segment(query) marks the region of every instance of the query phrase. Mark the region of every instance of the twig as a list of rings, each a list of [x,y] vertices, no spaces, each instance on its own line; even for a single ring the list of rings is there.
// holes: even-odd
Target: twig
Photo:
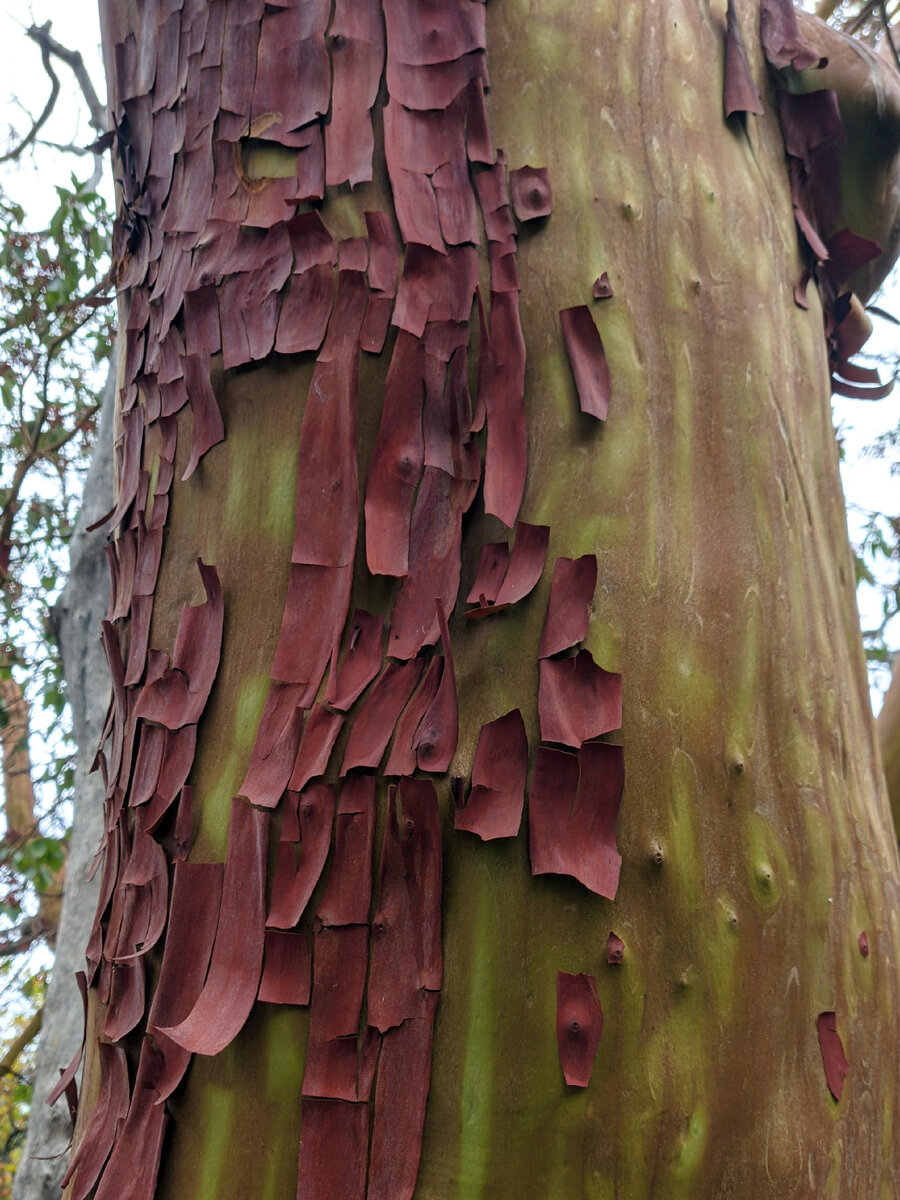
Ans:
[[[50,59],[51,52],[48,46],[41,43],[39,39],[35,38],[41,48],[41,58],[44,69],[51,81],[51,89],[49,97],[39,117],[33,121],[31,129],[19,143],[4,155],[0,156],[0,163],[4,163],[18,159],[21,155],[35,140],[38,133],[52,113],[60,92],[60,83],[58,77],[53,69]],[[49,21],[44,28],[49,35]],[[28,36],[33,36],[32,32],[36,27],[28,31]]]
[[[23,1051],[37,1035],[42,1027],[43,1007],[37,1011],[10,1045],[0,1062],[0,1078],[10,1074],[15,1074],[15,1064]]]

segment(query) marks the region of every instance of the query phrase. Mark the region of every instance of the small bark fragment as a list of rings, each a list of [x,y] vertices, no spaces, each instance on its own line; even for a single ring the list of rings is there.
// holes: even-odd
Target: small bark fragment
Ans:
[[[372,886],[372,856],[375,821],[375,777],[371,775],[351,774],[342,782],[335,826],[333,859],[326,889],[317,907],[316,916],[322,926],[339,926],[365,924],[369,921]]]
[[[333,747],[345,719],[340,713],[332,713],[318,703],[310,712],[299,744],[293,769],[288,785],[292,792],[302,792],[309,781],[325,773]]]
[[[613,298],[613,289],[608,274],[605,270],[594,282],[592,290],[593,297],[598,300]]]
[[[270,687],[259,725],[247,772],[239,792],[257,807],[274,808],[288,784],[297,752],[304,711],[298,704],[302,694],[302,686],[272,682]]]
[[[348,739],[341,770],[342,776],[352,769],[362,767],[377,768],[393,732],[398,719],[419,681],[424,665],[422,659],[413,659],[403,664],[388,662],[381,676],[368,695],[355,719]]]
[[[836,1015],[833,1011],[819,1013],[817,1020],[817,1032],[828,1088],[837,1103],[841,1100],[845,1079],[850,1069],[837,1028]]]
[[[299,805],[300,849],[298,861],[294,843],[283,841],[278,844],[275,874],[266,926],[270,928],[291,929],[299,922],[319,879],[327,857],[330,844],[335,805],[335,790],[332,784],[313,783],[302,794]]]
[[[369,1107],[367,1103],[349,1103],[345,1101],[303,1096],[301,1102],[301,1129],[296,1200],[366,1200],[366,1166],[369,1136]]]
[[[728,0],[725,52],[724,107],[726,119],[736,112],[745,112],[763,115],[763,110],[760,93],[752,78],[746,51],[737,16],[734,0]]]
[[[527,735],[520,710],[516,709],[482,727],[476,749],[472,775],[472,789],[464,806],[456,809],[454,816],[454,828],[477,834],[483,841],[516,836],[519,830],[523,808],[528,759]]]
[[[446,615],[442,603],[437,601],[437,613],[444,653],[441,680],[435,696],[424,715],[413,742],[419,768],[424,771],[441,774],[447,771],[456,749],[458,737],[458,710],[456,685],[451,643]]]
[[[619,728],[622,720],[622,676],[604,670],[595,663],[589,651],[582,649],[573,659],[540,659],[539,712],[542,740],[577,747],[587,740]]]
[[[142,1043],[135,1085],[127,1115],[117,1134],[115,1144],[95,1194],[95,1200],[119,1200],[126,1195],[131,1200],[153,1200],[161,1157],[162,1145],[168,1118],[155,1084],[162,1067],[162,1056],[148,1037]]]
[[[577,559],[557,558],[555,565],[545,621],[542,631],[538,654],[541,659],[566,651],[583,639],[587,633],[597,576],[597,562],[595,554],[588,554]]]
[[[556,1027],[560,1061],[566,1085],[583,1088],[589,1085],[594,1060],[603,1028],[603,1014],[594,976],[585,973],[570,974],[560,971],[557,977],[557,1010]]]
[[[611,931],[608,937],[606,948],[606,961],[608,965],[621,965],[624,960],[624,954],[625,946],[623,941],[615,933]]]
[[[607,420],[611,388],[609,368],[601,338],[589,309],[585,304],[561,310],[560,316],[564,338],[578,393],[581,411],[603,421]]]
[[[509,176],[511,197],[515,215],[520,222],[526,222],[549,216],[552,210],[552,192],[547,169],[527,166],[511,171]]]
[[[265,950],[263,971],[257,1000],[272,1003],[304,1006],[310,1003],[312,958],[309,938],[304,934],[267,929],[265,936]]]
[[[382,663],[382,648],[383,618],[357,609],[352,620],[348,645],[340,671],[331,673],[325,699],[326,704],[343,712],[348,710],[378,673]]]
[[[95,1185],[111,1151],[128,1111],[130,1096],[127,1061],[123,1049],[100,1041],[97,1048],[100,1064],[100,1085],[99,1098],[90,1116],[79,1145],[61,1182],[61,1186],[66,1187],[72,1181],[69,1195],[75,1200],[84,1200]]]

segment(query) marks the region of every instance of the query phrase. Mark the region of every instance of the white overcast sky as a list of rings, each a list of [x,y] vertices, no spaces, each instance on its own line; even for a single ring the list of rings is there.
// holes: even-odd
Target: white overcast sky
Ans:
[[[37,0],[29,11],[13,5],[0,10],[0,44],[3,48],[0,81],[0,131],[13,124],[21,133],[30,123],[18,104],[25,104],[31,113],[39,112],[48,93],[48,81],[42,69],[38,48],[24,36],[23,26],[52,19],[52,33],[63,45],[80,50],[96,81],[98,93],[104,95],[99,30],[95,0]],[[835,414],[846,444],[845,490],[852,505],[894,514],[900,513],[900,477],[890,475],[890,462],[865,456],[865,449],[880,431],[898,425],[900,385],[892,396],[878,403],[837,399]],[[54,196],[52,186],[61,173],[73,169],[82,174],[89,170],[89,160],[70,158],[61,169],[59,156],[39,150],[33,159],[26,159],[17,168],[16,196],[27,205],[35,224],[52,211]],[[70,72],[60,64],[56,67],[62,84],[62,104],[42,134],[51,141],[87,143],[92,139]],[[878,321],[869,349],[895,354],[900,344],[900,328]],[[895,284],[881,302],[900,318],[900,285]],[[862,597],[864,623],[875,618],[874,610],[864,611],[873,602]],[[860,521],[850,512],[851,537],[857,535]],[[900,628],[894,635],[894,644],[900,643]]]

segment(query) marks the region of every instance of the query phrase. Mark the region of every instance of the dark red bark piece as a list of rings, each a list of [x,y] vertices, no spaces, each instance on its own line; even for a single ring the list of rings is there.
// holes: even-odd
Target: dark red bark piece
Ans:
[[[364,1098],[358,1094],[360,1079],[357,1036],[365,982],[369,930],[367,924],[341,927],[326,927],[319,930],[315,937],[314,975],[309,1037],[302,1089],[305,1095],[353,1101]]]
[[[622,675],[607,672],[595,664],[589,651],[582,649],[573,659],[540,659],[539,711],[542,740],[577,747],[587,740],[619,728],[622,720]]]
[[[326,185],[335,186],[348,182],[353,187],[372,178],[372,157],[374,142],[370,112],[377,96],[384,60],[384,31],[380,9],[365,0],[337,0],[329,31],[332,72],[331,107],[330,122],[325,128],[326,164]]]
[[[430,707],[437,693],[443,671],[443,660],[435,655],[430,661],[423,680],[397,722],[392,746],[384,771],[384,775],[414,775],[418,765],[414,740],[418,729],[426,712]]]
[[[131,598],[131,613],[132,617],[131,638],[124,682],[127,687],[139,684],[145,666],[152,609],[152,596],[136,596]],[[130,544],[134,545],[133,539],[129,539]]]
[[[370,291],[367,305],[366,314],[360,334],[360,348],[370,354],[380,354],[384,347],[389,329],[394,305],[394,296]]]
[[[324,338],[332,308],[335,291],[335,279],[332,267],[327,264],[316,264],[301,272],[292,275],[289,286],[283,295],[274,349],[279,353],[298,353],[318,350]]]
[[[373,615],[358,608],[353,615],[348,646],[340,670],[331,674],[324,701],[330,706],[344,712],[348,710],[378,673],[382,663],[382,653],[383,617]]]
[[[413,244],[408,246],[398,290],[392,324],[418,337],[422,336],[429,321],[443,321],[468,322],[479,277],[479,265],[478,254],[473,246],[451,247],[445,256],[425,246]]]
[[[546,747],[539,747],[529,793],[529,840],[532,874],[569,874],[590,890],[608,899],[615,899],[622,862],[615,845],[615,825],[624,785],[624,759],[622,747],[594,742],[583,746],[578,757]]]
[[[316,912],[318,922],[323,926],[365,925],[369,919],[372,888],[372,854],[375,823],[375,777],[367,774],[352,774],[343,779],[337,810],[334,838],[334,851],[329,878]]]
[[[304,1006],[309,1004],[311,989],[311,948],[309,938],[304,934],[266,929],[264,965],[257,999],[264,1002]]]
[[[610,397],[610,374],[601,338],[589,309],[585,304],[562,310],[560,316],[566,347],[578,392],[581,411],[602,420],[607,419]]]
[[[587,632],[597,576],[597,562],[595,554],[588,554],[577,559],[557,558],[555,565],[549,600],[538,653],[540,658],[545,658],[569,649],[584,638]]]
[[[761,0],[760,13],[761,40],[767,61],[777,69],[791,68],[797,73],[814,66],[821,66],[825,63],[811,48],[801,34],[792,0]]]
[[[387,819],[381,855],[379,900],[374,919],[367,998],[369,1024],[383,1032],[419,1014],[424,992],[440,990],[442,976],[441,925],[442,850],[440,817],[434,785],[430,781],[404,778],[398,788],[389,788]]]
[[[552,210],[552,192],[547,169],[525,166],[510,172],[509,179],[510,191],[514,212],[519,221],[524,222],[549,216]]]
[[[298,923],[321,875],[329,850],[335,806],[335,790],[331,784],[313,783],[302,793],[299,810],[301,840],[299,862],[293,844],[286,842],[279,842],[269,914],[266,923],[268,928],[291,929]]]
[[[831,380],[831,387],[833,392],[850,398],[868,400],[876,400],[883,399],[892,392],[894,384],[893,378],[877,387],[862,387],[847,383],[833,374]],[[843,375],[843,370],[838,373]]]
[[[316,704],[310,712],[305,725],[288,785],[291,791],[299,792],[303,790],[309,781],[325,773],[332,750],[343,723],[343,715],[330,712],[321,705]]]
[[[167,731],[161,727],[142,722],[128,801],[130,806],[139,806],[150,800],[155,793],[162,763]]]
[[[63,1188],[74,1180],[68,1193],[75,1200],[84,1200],[94,1186],[112,1149],[128,1111],[130,1096],[127,1060],[123,1049],[100,1041],[97,1046],[100,1068],[100,1087],[98,1100],[84,1129],[82,1139],[74,1153],[62,1182]]]
[[[760,93],[752,78],[746,51],[737,16],[734,0],[728,0],[725,51],[724,96],[724,110],[726,118],[737,112],[745,112],[763,115],[763,110]]]
[[[534,589],[543,571],[549,542],[549,526],[533,525],[519,521],[516,526],[515,539],[506,574],[496,597],[496,605],[506,605],[518,602]]]
[[[465,805],[456,809],[454,816],[454,828],[476,834],[483,840],[517,836],[523,809],[528,759],[527,737],[520,709],[515,709],[483,726],[480,732],[472,772],[472,788]]]
[[[430,1086],[433,1030],[438,994],[425,992],[422,997],[419,1016],[408,1020],[384,1034],[376,1088],[367,1200],[411,1200],[415,1188],[419,1165],[426,1104]]]
[[[220,410],[210,380],[210,368],[209,353],[186,356],[183,361],[185,383],[191,407],[192,422],[191,431],[191,455],[181,480],[186,480],[191,477],[204,454],[215,445],[224,440],[225,433]]]
[[[217,353],[221,348],[221,336],[217,290],[212,284],[187,293],[184,298],[185,314],[184,320],[185,328],[186,351],[189,356]]]
[[[83,1056],[87,1027],[87,979],[84,971],[77,971],[74,976],[82,1002],[83,1012],[82,1036],[78,1049],[69,1064],[61,1073],[61,1077],[51,1090],[46,1099],[45,1103],[50,1106],[54,1105],[59,1098],[74,1082]]]
[[[452,61],[469,52],[485,48],[485,17],[483,4],[444,3],[440,0],[385,0],[384,11],[390,54],[406,65],[422,66]]]
[[[112,965],[110,993],[108,997],[106,1019],[103,1031],[105,1037],[114,1042],[120,1040],[136,1026],[144,1015],[146,994],[145,989],[145,962],[143,958],[132,958]]]
[[[836,1101],[840,1102],[842,1096],[844,1081],[851,1068],[845,1056],[840,1036],[837,1030],[836,1015],[833,1011],[819,1013],[817,1020],[817,1033],[825,1072],[827,1087]]]
[[[807,296],[807,289],[812,276],[808,269],[804,269],[794,288],[794,299],[797,306],[804,310],[808,311],[809,307]]]
[[[365,212],[365,218],[369,242],[368,282],[372,290],[390,295],[395,293],[400,262],[400,253],[395,228],[390,214],[385,211]]]
[[[867,958],[869,954],[869,941],[866,931],[862,931],[859,936],[858,942],[860,954],[863,958]]]
[[[462,516],[474,498],[475,486],[471,481],[455,479],[439,468],[425,467],[410,526],[410,569],[395,602],[387,652],[395,658],[409,659],[424,646],[435,643],[439,632],[435,606],[438,599],[450,613],[456,602],[461,565]]]
[[[347,743],[341,769],[342,776],[352,769],[362,767],[377,768],[393,732],[398,719],[419,681],[424,665],[420,658],[401,664],[388,662],[380,677],[366,698],[355,719]]]
[[[424,460],[424,443],[422,429],[422,413],[424,397],[423,354],[419,339],[401,329],[397,337],[384,389],[384,401],[380,426],[369,469],[365,498],[366,550],[368,569],[374,574],[405,576],[408,568],[410,525],[413,503]]]
[[[490,334],[484,380],[485,392],[479,399],[485,406],[488,431],[484,473],[484,495],[485,511],[498,517],[509,527],[514,526],[524,490],[527,467],[527,433],[524,402],[525,345],[520,322],[517,293],[510,291],[491,291]],[[479,375],[479,390],[483,382]]]
[[[243,114],[248,112],[254,121],[265,114],[278,113],[282,119],[265,131],[265,135],[279,141],[280,136],[306,125],[328,111],[330,84],[329,62],[324,39],[330,11],[328,0],[308,0],[303,4],[267,14],[261,24],[251,105],[230,110]],[[303,87],[297,87],[292,81],[303,79]],[[230,108],[224,101],[223,84],[223,107]]]
[[[493,604],[496,600],[500,587],[507,570],[509,561],[509,548],[506,542],[488,543],[482,546],[476,577],[466,598],[467,603]]]
[[[605,270],[594,282],[592,293],[595,299],[605,299],[612,298],[614,293],[609,278],[608,274]]]
[[[175,731],[166,730],[165,743],[160,771],[156,786],[157,794],[163,797],[166,805],[170,804],[180,792],[186,780],[193,762],[196,744],[197,725],[186,725]]]
[[[136,822],[130,858],[120,877],[120,884],[126,888],[126,898],[131,901],[126,905],[126,916],[121,925],[112,958],[116,962],[148,952],[159,940],[166,923],[168,895],[168,874],[166,858],[162,847]]]
[[[340,636],[349,602],[352,577],[352,565],[326,567],[292,563],[283,620],[272,669],[274,679],[305,684],[301,699],[301,707],[311,707],[333,648]]]
[[[297,705],[303,690],[301,685],[272,682],[261,717],[247,772],[239,792],[255,805],[268,808],[274,808],[287,786],[298,750],[304,710]]]
[[[366,1200],[366,1169],[369,1134],[369,1104],[302,1096],[301,1104],[301,1130],[298,1165],[297,1200]]]
[[[606,961],[608,965],[622,965],[624,958],[624,952],[625,948],[624,943],[615,933],[611,931],[608,937],[606,948]]]
[[[88,531],[92,531],[102,525],[109,524],[114,530],[125,515],[137,492],[140,472],[145,417],[142,409],[136,409],[122,416],[122,435],[115,446],[116,462],[116,478],[119,490],[117,502],[111,514],[106,515],[88,527]]]
[[[557,976],[557,1037],[561,1067],[567,1085],[584,1088],[588,1086],[603,1027],[603,1015],[594,976],[587,974],[570,974],[560,971]]]
[[[875,241],[856,234],[851,229],[842,229],[828,239],[827,244],[830,262],[826,272],[838,291],[852,275],[863,266],[877,258],[882,252],[881,246]]]
[[[467,91],[467,110],[466,120],[467,154],[470,161],[488,165],[493,164],[495,156],[489,129],[484,98],[484,84],[481,78],[472,78],[469,83]]]
[[[471,434],[471,405],[468,387],[467,357],[465,346],[468,340],[468,327],[447,323],[433,323],[428,326],[429,331],[439,329],[452,331],[448,346],[434,346],[440,352],[436,355],[426,351],[424,358],[426,393],[423,413],[424,459],[426,465],[440,468],[456,479],[477,482],[480,478],[481,464],[477,446]],[[455,330],[461,331],[463,344],[455,349]]]
[[[447,770],[455,752],[458,738],[458,707],[452,649],[447,620],[443,604],[437,601],[437,616],[444,653],[444,661],[440,684],[432,702],[425,713],[415,735],[413,745],[416,752],[418,766],[421,770],[441,774]]]
[[[188,1016],[176,1025],[162,1028],[164,1034],[190,1052],[214,1055],[229,1044],[244,1025],[258,991],[264,946],[266,862],[269,813],[254,808],[241,798],[234,798],[232,804],[220,915],[208,976],[199,997]]]
[[[149,1038],[144,1038],[135,1084],[127,1115],[117,1135],[114,1147],[105,1168],[94,1200],[119,1200],[126,1195],[133,1200],[154,1200],[162,1147],[168,1117],[155,1084],[163,1062],[162,1057]]]

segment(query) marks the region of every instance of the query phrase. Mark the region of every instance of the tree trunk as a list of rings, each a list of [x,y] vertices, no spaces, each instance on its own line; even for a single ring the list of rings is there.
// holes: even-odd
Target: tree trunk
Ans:
[[[766,56],[798,92],[816,60],[782,3],[744,3],[732,14],[728,78],[763,91],[763,114],[722,116],[725,3],[103,5],[119,149],[119,239],[124,334],[117,449],[116,613],[104,633],[114,680],[104,890],[88,958],[93,972],[86,1099],[68,1196],[458,1198],[897,1195],[898,864],[869,712],[829,403],[831,367],[847,369],[840,294],[861,253],[840,260],[841,217],[815,151],[834,145],[831,100],[779,99],[757,34],[761,6]],[[879,101],[889,158],[896,151],[896,82],[885,73]],[[830,240],[801,308],[807,240]],[[894,215],[893,184],[860,234],[877,238]],[[842,161],[848,193],[861,152],[850,142]],[[149,531],[163,527],[155,587]],[[395,298],[395,232],[406,251]]]

